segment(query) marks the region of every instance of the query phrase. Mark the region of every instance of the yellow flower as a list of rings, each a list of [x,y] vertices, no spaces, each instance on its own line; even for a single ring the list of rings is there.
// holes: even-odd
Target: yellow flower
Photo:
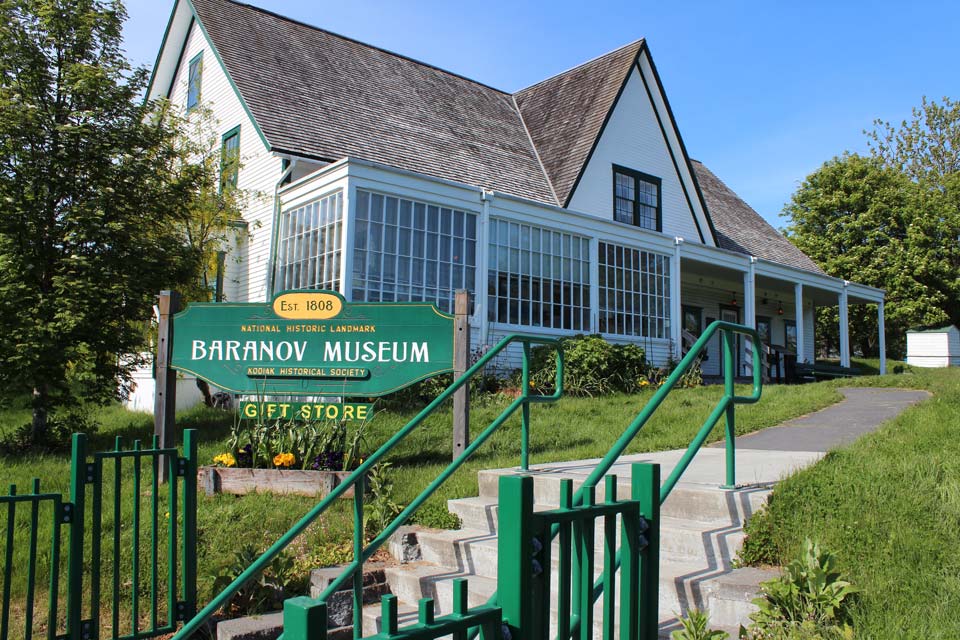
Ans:
[[[221,465],[227,467],[233,467],[236,465],[236,461],[234,457],[231,453],[227,452],[218,455],[213,458],[213,463]]]
[[[273,459],[273,463],[275,467],[291,467],[295,462],[295,456],[291,453],[281,453],[276,455]]]

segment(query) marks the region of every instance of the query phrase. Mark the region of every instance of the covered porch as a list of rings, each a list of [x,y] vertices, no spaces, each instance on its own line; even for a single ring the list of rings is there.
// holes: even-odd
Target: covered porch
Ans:
[[[674,264],[676,269],[673,317],[681,319],[673,328],[672,342],[679,347],[673,357],[678,357],[714,319],[736,322],[758,329],[766,359],[764,375],[773,380],[785,380],[796,375],[796,365],[812,365],[816,362],[815,340],[815,308],[835,306],[839,307],[840,366],[850,369],[851,355],[848,306],[855,304],[876,304],[878,312],[880,363],[881,374],[886,372],[884,321],[884,292],[878,289],[732,252],[685,243],[679,237],[675,242]],[[701,367],[705,376],[719,375],[722,371],[720,341],[717,337],[708,345]],[[750,346],[745,340],[738,349],[737,373],[743,376],[751,375]]]

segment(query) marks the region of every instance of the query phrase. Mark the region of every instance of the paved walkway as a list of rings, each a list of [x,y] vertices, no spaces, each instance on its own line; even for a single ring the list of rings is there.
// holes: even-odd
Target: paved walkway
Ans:
[[[833,448],[852,442],[861,436],[876,429],[884,422],[895,417],[908,407],[931,396],[927,391],[880,388],[845,388],[840,390],[845,399],[820,411],[791,420],[775,427],[738,437],[736,441],[736,450],[751,449],[781,451],[825,452]],[[723,446],[722,442],[710,446]]]
[[[736,447],[737,486],[770,486],[794,472],[818,461],[830,449],[851,442],[860,436],[874,430],[912,405],[931,396],[925,391],[879,388],[840,388],[845,399],[820,411],[788,421],[783,424],[737,438]],[[716,486],[724,482],[725,459],[724,442],[720,441],[700,450],[683,475],[678,486]],[[609,471],[623,478],[629,478],[631,462],[659,462],[663,479],[675,468],[685,450],[623,455]],[[573,478],[586,477],[596,466],[599,459],[537,464],[534,474],[556,474]]]

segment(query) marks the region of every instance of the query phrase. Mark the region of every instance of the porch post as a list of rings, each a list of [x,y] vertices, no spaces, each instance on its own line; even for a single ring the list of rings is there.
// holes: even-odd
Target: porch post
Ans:
[[[591,333],[600,333],[599,316],[599,242],[598,238],[594,237],[589,239],[589,249],[590,253],[589,270],[589,303],[590,315],[589,319],[590,325],[589,329]]]
[[[848,283],[845,280],[839,298],[839,328],[840,350],[840,364],[844,367],[850,367],[850,362],[849,328],[848,321],[848,294],[847,287]]]
[[[794,287],[795,303],[795,319],[797,343],[797,363],[801,363],[805,362],[804,341],[805,337],[804,332],[803,295],[803,285],[800,283],[795,283]]]
[[[670,282],[670,304],[671,328],[670,335],[673,351],[673,358],[679,362],[683,354],[682,343],[682,313],[681,290],[681,246],[684,241],[682,237],[675,237],[675,243],[670,270],[671,277]]]
[[[348,188],[344,190],[342,206],[340,273],[340,294],[348,301],[352,301],[353,277],[353,259],[355,239],[354,233],[356,216],[356,187],[348,182]]]
[[[885,332],[885,315],[884,302],[882,299],[878,304],[878,326],[879,340],[878,340],[880,364],[879,366],[881,375],[886,374]]]
[[[744,286],[744,315],[743,324],[754,329],[756,328],[756,295],[755,291],[756,277],[756,266],[757,258],[750,255],[747,271],[743,274]],[[742,343],[744,352],[741,358],[743,365],[743,375],[752,375],[752,346],[750,337],[745,337]]]

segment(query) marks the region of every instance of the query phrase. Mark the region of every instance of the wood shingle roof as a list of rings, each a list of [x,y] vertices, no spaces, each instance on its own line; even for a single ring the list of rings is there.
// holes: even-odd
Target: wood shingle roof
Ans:
[[[701,190],[713,221],[719,246],[722,248],[820,274],[825,272],[811,259],[775,229],[703,164],[695,160],[691,160]]]
[[[626,80],[645,44],[639,40],[511,95],[439,68],[233,0],[189,0],[242,98],[272,151],[327,161],[354,157],[558,206],[565,206]],[[818,266],[765,221],[700,162],[691,163],[721,247],[822,274]]]

